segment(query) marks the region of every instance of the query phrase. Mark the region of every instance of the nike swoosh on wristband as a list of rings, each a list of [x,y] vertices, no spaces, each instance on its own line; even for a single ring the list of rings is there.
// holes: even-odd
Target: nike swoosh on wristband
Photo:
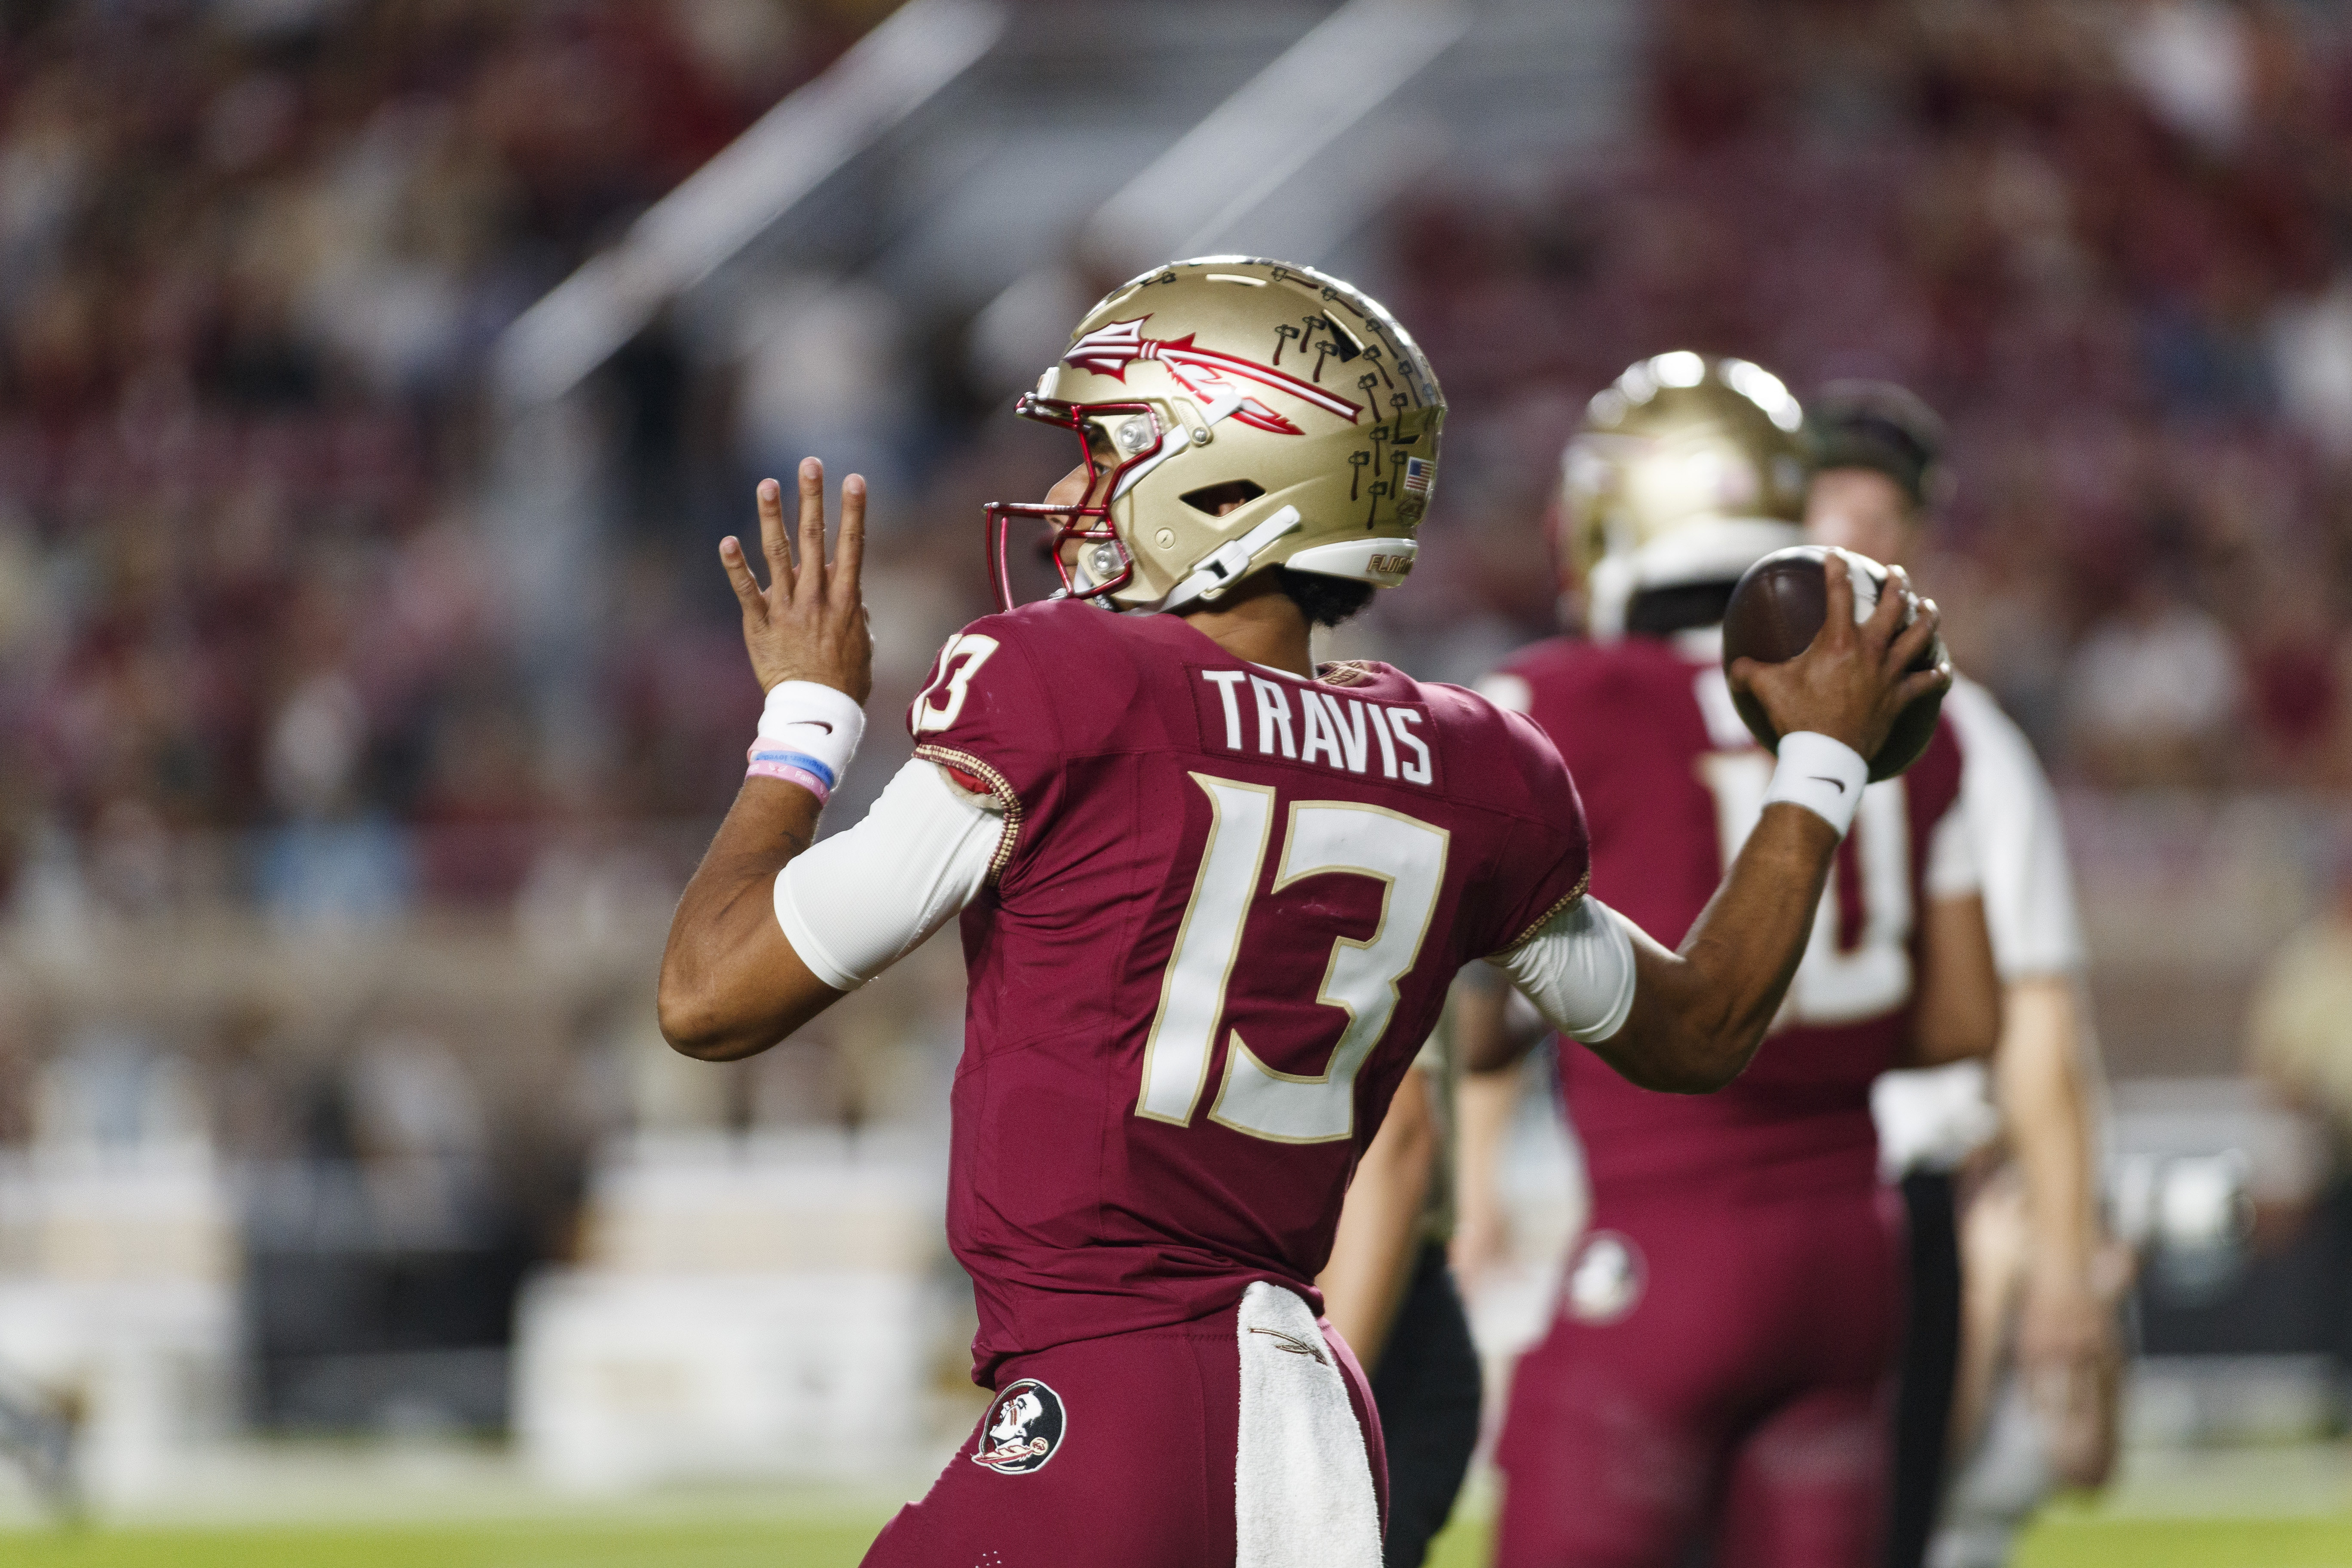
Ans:
[[[1847,787],[1842,780],[1821,775],[1808,775],[1810,779],[1832,784],[1842,795]]]
[[[818,728],[827,733],[832,733],[835,728],[829,721],[807,720],[791,721],[786,727],[803,725]]]

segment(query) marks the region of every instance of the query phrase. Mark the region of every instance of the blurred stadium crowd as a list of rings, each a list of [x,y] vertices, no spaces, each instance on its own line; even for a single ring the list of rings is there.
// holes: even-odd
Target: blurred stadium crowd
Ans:
[[[469,517],[486,431],[480,374],[488,344],[525,305],[856,36],[856,9],[737,4],[265,3],[10,5],[0,47],[0,684],[6,718],[0,799],[13,867],[45,829],[84,838],[106,894],[133,903],[160,895],[140,847],[159,834],[351,821],[440,825],[521,819],[565,805],[541,788],[515,670]],[[409,868],[425,898],[465,894],[512,869],[458,847]],[[599,805],[657,812],[684,803],[623,796]]]
[[[860,771],[869,794],[897,761],[889,724],[945,633],[982,610],[978,503],[1049,483],[1064,449],[1013,426],[963,322],[852,286],[809,297],[803,331],[710,342],[658,321],[590,386],[593,435],[615,460],[611,538],[579,572],[598,740],[583,752],[513,615],[483,521],[501,437],[488,359],[502,328],[889,7],[886,0],[30,0],[0,7],[0,890],[26,935],[74,910],[263,910],[287,923],[460,910],[563,926],[590,889],[578,843],[668,835],[643,881],[656,912],[734,786],[757,705],[710,545],[747,521],[750,482],[810,447],[877,476],[877,722]],[[1378,288],[1423,342],[1452,396],[1445,489],[1412,590],[1383,597],[1347,644],[1440,679],[1471,679],[1558,614],[1543,518],[1583,401],[1633,359],[1677,346],[1750,356],[1804,393],[1838,375],[1905,381],[1951,419],[1956,484],[1928,578],[1961,661],[2023,721],[2062,779],[2104,788],[2352,785],[2352,26],[2325,4],[2037,0],[1682,0],[1646,7],[1647,114],[1633,142],[1560,165],[1546,188],[1423,187],[1386,217]],[[67,1023],[0,1007],[0,1142],[29,1131],[36,1061],[205,1063],[166,1084],[232,1152],[393,1151],[478,1185],[517,1113],[561,1121],[579,1095],[490,1058],[648,1029],[651,969],[629,946],[581,992],[341,1018],[342,1039],[286,1066],[267,1002],[187,1022],[195,1039],[59,1040]],[[722,1121],[856,1120],[908,1100],[812,1049],[724,1078]],[[521,1258],[563,1248],[562,1164],[625,1111],[545,1137],[530,1235],[485,1220],[458,1293],[505,1299]],[[953,1030],[946,989],[919,1024],[841,1022],[832,1042]],[[674,1092],[643,1072],[627,1093],[641,1121]],[[256,1257],[268,1247],[266,1202],[247,1217]],[[502,1332],[460,1309],[464,1343]]]
[[[349,821],[444,829],[587,811],[645,818],[709,811],[730,784],[695,732],[711,720],[657,650],[724,604],[668,576],[708,573],[698,547],[618,574],[604,688],[628,739],[599,778],[551,778],[472,521],[489,442],[482,373],[488,346],[520,309],[854,36],[855,12],[726,0],[672,5],[247,3],[18,6],[0,50],[0,813],[13,868],[51,832],[88,844],[84,870],[113,899],[146,898],[156,835]],[[1552,615],[1539,531],[1559,443],[1588,392],[1662,343],[1745,353],[1804,389],[1837,374],[1881,374],[1916,385],[1953,419],[1958,486],[1937,581],[1967,664],[2020,712],[2062,771],[2108,784],[2341,783],[2352,778],[2345,631],[2352,598],[2352,285],[2336,282],[2352,249],[2352,42],[2315,6],[1693,4],[1656,11],[1650,134],[1530,197],[1427,193],[1395,217],[1396,292],[1457,400],[1442,530],[1469,534],[1373,632],[1457,676]],[[689,409],[725,421],[742,367],[667,363],[623,367],[611,422],[653,482],[674,478],[683,443],[733,478],[757,458],[678,428]],[[499,839],[431,831],[373,865],[426,900],[510,895],[523,870]],[[971,476],[933,459],[924,500],[894,512],[961,545]],[[900,422],[966,421],[979,409],[908,374]],[[813,391],[875,374],[817,352],[795,364]],[[641,512],[664,507],[661,484],[635,482]]]
[[[1945,602],[1960,665],[1996,689],[2063,774],[2109,784],[2337,784],[2352,780],[2352,44],[2340,12],[2286,5],[1865,4],[1727,5],[1696,0],[1659,10],[1648,140],[1523,201],[1424,198],[1400,223],[1404,312],[1457,400],[1448,446],[1512,482],[1486,505],[1523,528],[1578,401],[1631,359],[1669,342],[1752,355],[1804,393],[1838,375],[1884,376],[1916,387],[1952,421],[1957,488],[1930,583]],[[1539,620],[1538,575],[1523,558],[1461,590]]]

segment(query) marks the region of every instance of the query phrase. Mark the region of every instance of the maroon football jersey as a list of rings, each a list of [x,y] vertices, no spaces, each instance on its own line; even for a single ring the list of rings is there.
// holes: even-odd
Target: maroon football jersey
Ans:
[[[1893,1066],[1910,1031],[1927,855],[1934,829],[1958,800],[1961,755],[1946,722],[1918,762],[1902,776],[1869,787],[1837,859],[1805,959],[1777,1026],[1742,1077],[1715,1095],[1678,1096],[1635,1088],[1571,1042],[1562,1041],[1560,1085],[1597,1194],[1696,1180],[1780,1194],[1875,1181],[1876,1142],[1868,1102],[1872,1079]],[[1632,637],[1607,645],[1561,637],[1528,647],[1505,665],[1490,691],[1528,711],[1554,740],[1577,780],[1591,826],[1592,893],[1672,949],[1687,934],[1760,812],[1773,759],[1751,741],[1733,708],[1718,663],[1659,638]]]
[[[982,619],[949,642],[908,718],[919,752],[996,793],[1007,813],[993,882],[961,917],[969,984],[966,1047],[954,1080],[949,1237],[978,1295],[975,1379],[987,1384],[1002,1358],[1076,1340],[1194,1320],[1228,1308],[1260,1278],[1307,1292],[1328,1258],[1350,1170],[1438,1015],[1458,967],[1507,947],[1578,894],[1589,870],[1582,813],[1560,756],[1531,723],[1458,688],[1422,684],[1382,664],[1333,666],[1313,681],[1240,662],[1177,616],[1129,616],[1064,600]]]

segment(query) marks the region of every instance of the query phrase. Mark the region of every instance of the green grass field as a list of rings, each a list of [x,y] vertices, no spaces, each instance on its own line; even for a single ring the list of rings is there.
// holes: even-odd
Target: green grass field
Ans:
[[[2352,1563],[2352,1520],[2341,1519],[2244,1521],[2233,1520],[2063,1520],[2045,1523],[2029,1539],[2018,1560],[2018,1568],[2345,1568]]]
[[[711,1526],[499,1522],[495,1525],[241,1529],[100,1530],[68,1535],[0,1537],[0,1559],[14,1568],[854,1568],[875,1531],[870,1524],[787,1525],[772,1521],[733,1521]]]
[[[869,1523],[788,1524],[769,1520],[708,1524],[522,1522],[452,1526],[235,1529],[108,1529],[60,1534],[0,1533],[0,1560],[14,1568],[854,1568],[873,1531]],[[2352,1518],[2289,1521],[2108,1520],[2079,1515],[2053,1520],[2037,1531],[2020,1556],[2018,1568],[2352,1568]],[[1451,1531],[1433,1560],[1436,1568],[1473,1568],[1483,1562],[1483,1531],[1472,1524]]]

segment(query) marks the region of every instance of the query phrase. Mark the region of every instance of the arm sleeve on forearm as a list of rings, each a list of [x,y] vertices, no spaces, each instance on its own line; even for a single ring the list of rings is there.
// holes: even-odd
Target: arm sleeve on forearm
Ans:
[[[1607,1039],[1623,1026],[1635,995],[1635,962],[1632,935],[1622,917],[1589,895],[1550,917],[1527,942],[1486,961],[1504,973],[1554,1026],[1571,1037],[1589,1044]]]
[[[775,879],[774,908],[782,931],[813,974],[836,990],[855,990],[919,944],[978,895],[992,868],[1005,824],[1002,813],[950,783],[936,764],[916,758],[901,768],[862,821],[790,860]]]

